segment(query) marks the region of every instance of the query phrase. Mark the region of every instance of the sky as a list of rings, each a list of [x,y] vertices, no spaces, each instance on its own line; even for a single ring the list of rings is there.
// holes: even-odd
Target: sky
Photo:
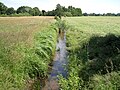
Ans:
[[[47,11],[55,9],[55,8],[58,3],[62,5],[63,6],[67,7],[71,5],[77,8],[81,8],[83,13],[86,13],[84,12],[89,13],[120,13],[120,0],[0,0],[0,2],[4,3],[6,6],[10,7],[14,7],[16,9],[21,6],[29,6],[33,8],[33,7],[37,7],[41,10],[45,10]]]

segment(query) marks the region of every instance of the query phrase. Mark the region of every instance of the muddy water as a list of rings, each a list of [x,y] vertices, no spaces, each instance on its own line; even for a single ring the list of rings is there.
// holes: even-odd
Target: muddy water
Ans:
[[[67,76],[67,71],[66,66],[67,68],[66,64],[67,66],[67,58],[66,43],[66,37],[65,33],[61,33],[59,36],[58,41],[56,48],[56,54],[52,63],[53,66],[51,68],[50,73],[47,80],[46,79],[45,86],[41,89],[44,90],[59,90],[58,79],[58,77],[57,76],[61,74],[62,76],[66,78]]]

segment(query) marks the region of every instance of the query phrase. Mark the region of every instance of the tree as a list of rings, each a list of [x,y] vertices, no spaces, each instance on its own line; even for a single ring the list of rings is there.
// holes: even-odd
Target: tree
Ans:
[[[41,13],[38,7],[35,7],[33,8],[34,12],[34,16],[40,16],[41,14]]]
[[[117,13],[117,16],[120,16],[120,13]]]
[[[34,16],[35,12],[33,9],[30,9],[29,12],[30,15]]]
[[[83,13],[83,16],[88,16],[88,14],[87,13]]]
[[[32,15],[33,13],[33,11],[31,7],[26,6],[22,6],[18,8],[17,11],[18,15],[20,13],[28,13]]]
[[[66,12],[68,11],[68,9],[64,7],[62,7],[63,11]]]
[[[62,15],[63,17],[63,9],[61,5],[59,4],[57,4],[56,7],[55,11],[57,16],[61,17]]]
[[[56,14],[55,10],[50,11],[46,12],[46,15],[49,16],[55,16]]]
[[[22,13],[28,12],[25,10],[25,6],[22,6],[17,9],[17,14]]]
[[[82,16],[82,10],[80,8],[76,8],[75,11],[75,15],[78,16]]]
[[[15,13],[15,11],[13,7],[9,8],[8,8],[6,12],[7,15],[10,15]]]
[[[41,15],[46,16],[44,15],[51,16],[59,16],[60,19],[62,15],[63,16],[81,16],[82,14],[82,10],[80,8],[76,8],[72,6],[68,6],[68,8],[67,8],[64,6],[62,6],[59,4],[56,5],[56,9],[51,11],[46,12],[45,10],[40,11],[38,7],[30,8],[32,7],[26,6],[21,6],[15,11],[13,7],[9,8],[6,7],[8,6],[6,6],[2,3],[0,1],[0,14],[5,14],[10,15],[15,13],[16,12],[18,14],[25,15],[40,16]],[[117,14],[116,15],[117,17]]]
[[[82,10],[80,8],[76,8],[71,6],[68,6],[68,12],[71,12],[72,16],[82,16]]]
[[[72,6],[68,6],[68,11],[71,12],[74,8]]]
[[[45,16],[46,11],[44,10],[42,10],[42,15]]]
[[[6,14],[7,6],[6,6],[2,3],[0,1],[0,14]]]
[[[95,16],[95,13],[90,13],[89,16]]]
[[[71,17],[72,16],[71,12],[64,12],[64,16]]]

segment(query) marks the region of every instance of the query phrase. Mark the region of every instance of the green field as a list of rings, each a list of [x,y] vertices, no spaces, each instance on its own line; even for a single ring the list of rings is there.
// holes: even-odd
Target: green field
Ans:
[[[48,74],[48,68],[53,58],[55,51],[58,35],[58,29],[66,30],[66,48],[68,51],[68,75],[67,79],[66,79],[59,75],[59,82],[61,90],[119,90],[120,88],[120,84],[119,86],[120,80],[120,17],[93,17],[85,17],[81,17],[66,17],[62,18],[66,21],[62,22],[61,20],[56,21],[51,17],[0,17],[0,90],[40,90],[40,85],[35,83],[36,78],[45,78]]]
[[[0,16],[0,90],[23,90],[26,88],[28,89],[32,87],[33,86],[31,86],[37,75],[38,76],[42,77],[46,76],[48,70],[48,64],[50,63],[51,57],[53,54],[55,49],[57,36],[55,28],[55,26],[51,24],[55,22],[54,21],[53,17],[11,17],[1,18]]]
[[[119,77],[120,71],[120,46],[120,17],[91,17],[87,16],[89,17],[81,17],[63,18],[67,21],[69,28],[66,32],[67,42],[67,48],[69,52],[69,62],[68,66],[69,74],[68,79],[65,79],[61,77],[60,82],[59,80],[62,90],[108,90],[119,90],[120,88],[120,84],[119,86],[120,80],[120,75]]]

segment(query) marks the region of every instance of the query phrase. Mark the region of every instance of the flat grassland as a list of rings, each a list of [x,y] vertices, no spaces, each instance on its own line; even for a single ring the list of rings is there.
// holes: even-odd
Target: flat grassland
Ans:
[[[120,17],[93,17],[95,16],[91,17],[90,16],[86,17],[79,17],[65,18],[65,19],[70,27],[74,29],[72,29],[74,32],[71,37],[73,41],[71,41],[71,44],[76,44],[80,43],[77,41],[80,39],[82,41],[88,41],[88,37],[89,38],[95,35],[96,36],[105,36],[107,34],[111,34],[120,35]],[[72,33],[70,29],[67,33],[71,32]]]
[[[99,34],[102,35],[100,34],[112,33],[116,34],[120,33],[119,31],[120,29],[120,17],[101,17],[103,16],[99,17],[93,17],[95,16],[91,17],[89,16],[87,17],[76,17],[68,18],[64,19],[68,22],[69,25],[74,26],[77,28],[79,28],[79,30],[83,31],[90,34],[90,35],[93,34]]]
[[[36,33],[41,32],[46,28],[50,26],[50,24],[54,22],[54,21],[53,17],[0,17],[0,89],[3,90],[19,90],[17,89],[23,90],[24,86],[26,82],[25,79],[30,75],[25,75],[29,73],[25,73],[28,72],[32,71],[31,68],[33,66],[29,66],[29,57],[31,57],[35,50],[34,51],[36,41],[35,40]],[[32,63],[36,61],[34,59]],[[34,57],[36,56],[34,55],[33,55]],[[30,65],[32,65],[31,63]],[[28,71],[29,69],[30,71]]]
[[[3,18],[5,17],[0,17],[0,39],[2,42],[6,42],[3,44],[8,44],[10,46],[12,44],[16,44],[20,42],[29,43],[33,41],[34,33],[41,30],[49,25],[50,25],[50,23],[54,22],[53,17],[7,17]]]

